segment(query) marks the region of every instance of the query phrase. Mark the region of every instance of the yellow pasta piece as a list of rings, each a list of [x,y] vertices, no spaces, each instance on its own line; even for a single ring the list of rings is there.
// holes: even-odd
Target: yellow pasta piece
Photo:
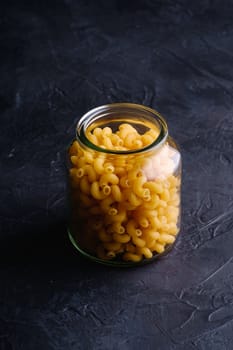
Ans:
[[[137,139],[133,141],[133,144],[131,149],[137,149],[142,148],[143,144],[143,142],[139,139]]]
[[[168,189],[164,189],[162,193],[161,192],[160,197],[163,201],[168,202],[170,198],[170,195]]]
[[[137,197],[135,193],[134,192],[130,192],[128,196],[128,200],[129,202],[133,207],[134,208],[135,208],[141,205],[142,203],[142,199]]]
[[[116,252],[112,251],[108,251],[106,255],[107,255],[108,258],[112,259],[116,257]]]
[[[153,254],[149,248],[145,247],[138,247],[137,246],[136,251],[139,255],[143,255],[145,258],[149,259],[153,257]]]
[[[93,162],[93,167],[96,173],[100,175],[103,174],[105,169],[104,168],[104,163],[105,159],[103,157],[100,157],[96,158]]]
[[[114,166],[117,167],[122,167],[124,168],[127,162],[127,160],[124,156],[122,157],[118,157],[120,156],[116,157],[116,159],[114,159]]]
[[[126,252],[135,253],[136,251],[136,246],[132,243],[127,243],[125,246],[125,250]]]
[[[169,204],[174,205],[172,206],[178,207],[180,204],[180,199],[177,197],[176,199],[169,202]]]
[[[89,183],[88,178],[87,176],[83,176],[80,180],[80,190],[84,193],[88,195],[90,194],[90,181]]]
[[[84,174],[86,174],[88,178],[89,182],[93,183],[94,182],[96,181],[98,177],[97,178],[97,174],[92,166],[93,165],[87,164],[85,165],[84,165],[82,169],[84,170]]]
[[[106,185],[104,185],[102,189],[102,191],[106,196],[110,195],[111,191],[112,190],[110,186]]]
[[[102,130],[102,134],[104,137],[108,137],[109,138],[110,137],[111,139],[112,133],[112,129],[109,127],[104,127]]]
[[[125,140],[128,135],[128,134],[133,133],[136,135],[138,134],[136,129],[129,124],[121,124],[119,127],[119,132],[118,130],[117,134],[121,139]]]
[[[151,226],[151,227],[158,230],[160,229],[162,225],[158,217],[154,216],[156,217],[152,217],[150,218]]]
[[[161,184],[157,182],[153,181],[148,181],[150,182],[146,182],[144,185],[144,187],[150,189],[150,190],[152,193],[161,194],[163,192],[163,188]]]
[[[112,197],[108,197],[103,199],[100,201],[100,206],[103,212],[105,213],[109,213],[110,209],[112,209],[111,205],[114,203],[114,199]]]
[[[125,259],[125,261],[140,262],[142,259],[142,255],[137,254],[129,252],[125,252],[127,253],[124,253],[122,257],[124,261]]]
[[[158,195],[156,194],[151,194],[151,197],[149,201],[145,201],[144,206],[145,209],[147,209],[151,210],[156,209],[159,205],[160,201]]]
[[[106,196],[103,192],[102,192],[98,181],[94,181],[93,183],[92,181],[91,188],[91,194],[93,197],[94,198],[98,200],[102,200],[107,197]]]
[[[77,155],[72,155],[70,158],[71,161],[73,165],[77,165],[78,158]]]
[[[167,210],[166,214],[168,222],[178,221],[177,220],[177,219],[179,212],[178,208],[172,207],[174,206],[169,205],[167,208]]]
[[[93,133],[88,133],[87,138],[88,136],[88,138],[94,145],[98,146],[99,145],[99,141],[96,135],[92,134]]]
[[[70,183],[72,188],[79,188],[79,185],[80,179],[77,175],[77,170],[79,169],[73,168],[71,169],[70,170],[70,178],[71,182]]]
[[[150,224],[149,220],[145,217],[140,217],[142,218],[138,218],[139,225],[144,228],[147,228]]]
[[[130,173],[132,170],[136,170],[135,167],[135,165],[133,161],[129,159],[127,163],[126,161],[125,168],[126,173],[127,171],[127,177],[129,178]],[[136,171],[136,175],[134,171],[131,177],[134,178],[137,176],[137,172]],[[138,171],[138,166],[137,169]]]
[[[73,155],[78,155],[79,153],[80,148],[78,142],[76,141],[74,141],[70,147],[69,149],[69,153],[70,157]]]
[[[118,233],[119,234],[123,234],[125,231],[125,227],[120,224],[122,223],[118,222],[114,222],[111,226],[111,231],[114,232]]]
[[[111,242],[112,240],[112,239],[111,235],[107,234],[104,228],[102,228],[102,229],[98,231],[98,238],[103,242]]]
[[[123,197],[122,194],[122,193],[119,186],[117,185],[112,185],[111,188],[111,194],[113,198],[116,202],[121,202]]]
[[[152,251],[154,251],[153,248],[156,242],[156,240],[146,240],[146,247],[150,249]]]
[[[124,145],[130,149],[134,148],[135,137],[135,133],[130,133],[130,131],[127,135],[127,136],[124,141]]]
[[[155,251],[158,253],[163,253],[165,249],[164,245],[159,243],[155,243],[153,249]]]
[[[113,237],[114,241],[121,243],[126,243],[130,241],[131,237],[127,234],[119,234],[115,233],[114,235],[113,233]]]
[[[96,127],[95,129],[94,127],[93,134],[94,135],[96,136],[98,140],[102,140],[102,129],[98,127]]]
[[[122,205],[123,208],[128,212],[132,212],[138,207],[134,205],[127,201],[125,201]]]
[[[104,146],[108,149],[114,149],[114,145],[112,143],[110,138],[103,137],[103,146]]]
[[[122,175],[120,179],[119,183],[120,181],[120,186],[123,188],[129,188],[131,185],[129,180],[127,176],[125,174],[123,177]]]
[[[101,175],[100,180],[99,179],[100,186],[109,185],[117,185],[119,183],[119,179],[117,175],[110,173],[109,174],[105,174]]]
[[[133,169],[129,171],[127,176],[128,176],[129,181],[133,183],[136,179],[142,177],[143,175],[143,171],[140,169],[136,169],[138,168],[134,169]],[[143,180],[145,179],[143,176]]]
[[[179,231],[177,226],[175,222],[173,222],[169,224],[168,233],[174,235],[176,235],[178,232]]]
[[[94,205],[95,203],[96,202],[92,199],[94,198],[92,198],[87,195],[83,193],[80,193],[79,196],[80,201],[80,205],[84,207],[90,207]]]
[[[116,134],[112,134],[111,137],[112,144],[116,147],[117,150],[124,145],[124,141]]]
[[[174,176],[172,175],[167,178],[167,179],[169,183],[171,188],[176,187],[177,183],[177,178]]]
[[[138,237],[142,236],[142,230],[140,229],[136,229],[135,231],[135,235]]]
[[[131,236],[136,236],[137,222],[136,224],[135,220],[131,219],[130,221],[129,219],[126,225],[126,232]]]
[[[143,188],[144,183],[146,182],[146,178],[145,176],[141,176],[139,177],[134,179],[133,182],[132,187],[134,194],[142,198],[147,195],[150,195],[150,192],[148,188]]]
[[[164,208],[167,207],[167,202],[163,200],[160,200],[159,202],[159,206]]]
[[[88,151],[83,151],[83,156],[86,162],[87,163],[92,164],[94,159],[94,154],[92,152]]]
[[[112,163],[108,162],[107,162],[103,165],[104,171],[104,172],[109,173],[114,173],[115,169]]]
[[[78,168],[82,168],[86,165],[86,161],[84,157],[83,156],[79,158],[77,158],[75,166]]]
[[[119,209],[118,207],[118,211],[117,215],[113,216],[110,218],[106,218],[106,224],[117,222],[119,223],[123,223],[127,218],[127,214],[126,210],[123,209],[125,208],[120,207]]]
[[[175,239],[176,238],[172,235],[166,234],[160,234],[160,237],[158,239],[159,242],[167,244],[174,243]]]
[[[144,247],[146,243],[143,239],[140,238],[135,235],[136,236],[132,236],[132,242],[138,247]]]
[[[109,209],[108,214],[108,215],[112,216],[116,216],[118,212],[117,209],[112,207],[112,208]]]
[[[160,233],[152,229],[147,229],[143,231],[143,239],[147,241],[145,242],[150,242],[156,240],[160,237]]]
[[[141,213],[146,216],[149,220],[153,219],[153,218],[158,216],[158,209],[143,209],[145,208],[141,209]]]
[[[143,145],[144,147],[151,144],[155,139],[150,135],[146,134],[142,135],[141,139],[143,143]]]
[[[115,251],[119,250],[121,247],[121,243],[117,242],[104,242],[103,245],[106,250]]]
[[[115,167],[115,173],[119,178],[119,176],[123,176],[125,173],[125,169],[122,167]]]
[[[160,221],[160,225],[162,226],[166,224],[167,224],[167,220],[166,216],[162,215],[164,216],[159,216],[158,219]]]

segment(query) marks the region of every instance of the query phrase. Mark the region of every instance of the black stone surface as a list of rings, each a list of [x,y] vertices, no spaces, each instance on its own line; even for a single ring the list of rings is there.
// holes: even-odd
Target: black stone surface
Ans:
[[[233,1],[201,1],[143,0],[125,1],[57,0],[47,1],[1,1],[0,38],[0,119],[0,218],[0,350],[158,350],[233,350],[233,99]],[[166,116],[171,135],[179,142],[183,156],[183,188],[182,193],[183,211],[182,230],[175,248],[167,256],[152,264],[140,268],[116,269],[95,265],[79,256],[68,241],[66,230],[65,170],[64,163],[66,146],[74,136],[75,126],[81,115],[96,105],[124,101],[140,103],[153,107]]]

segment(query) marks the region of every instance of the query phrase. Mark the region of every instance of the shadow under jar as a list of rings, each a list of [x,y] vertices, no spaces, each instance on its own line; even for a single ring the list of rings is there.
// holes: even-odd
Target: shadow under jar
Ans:
[[[68,164],[69,226],[68,231],[71,242],[79,252],[97,262],[117,266],[133,266],[152,261],[171,248],[175,241],[180,228],[181,156],[176,144],[168,135],[167,125],[163,117],[156,111],[142,105],[126,103],[117,103],[98,107],[85,114],[77,124],[76,137],[68,149]]]

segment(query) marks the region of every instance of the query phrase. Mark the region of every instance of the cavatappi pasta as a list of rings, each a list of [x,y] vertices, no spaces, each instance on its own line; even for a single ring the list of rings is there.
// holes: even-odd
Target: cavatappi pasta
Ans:
[[[163,145],[155,152],[146,157],[142,154],[114,154],[102,153],[82,148],[77,141],[74,141],[69,149],[70,168],[69,170],[71,199],[72,231],[75,231],[75,237],[81,248],[101,259],[107,260],[119,258],[125,261],[138,262],[144,259],[151,259],[155,254],[164,252],[166,246],[173,243],[179,230],[180,184],[180,178],[176,173],[178,152],[167,143]],[[115,151],[124,150],[135,150],[150,145],[158,135],[157,130],[151,129],[141,135],[131,124],[121,123],[115,133],[110,127],[97,127],[87,133],[88,139],[97,146]]]

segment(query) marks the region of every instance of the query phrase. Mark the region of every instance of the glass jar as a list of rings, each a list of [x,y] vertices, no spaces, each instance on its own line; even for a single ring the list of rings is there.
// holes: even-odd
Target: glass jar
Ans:
[[[181,155],[174,140],[168,136],[168,130],[166,122],[158,112],[142,105],[127,103],[117,103],[98,107],[85,114],[78,122],[76,132],[76,137],[69,147],[68,152],[68,171],[69,205],[70,209],[68,233],[71,241],[79,252],[97,262],[117,266],[131,266],[152,261],[171,248],[177,237],[180,227]]]

